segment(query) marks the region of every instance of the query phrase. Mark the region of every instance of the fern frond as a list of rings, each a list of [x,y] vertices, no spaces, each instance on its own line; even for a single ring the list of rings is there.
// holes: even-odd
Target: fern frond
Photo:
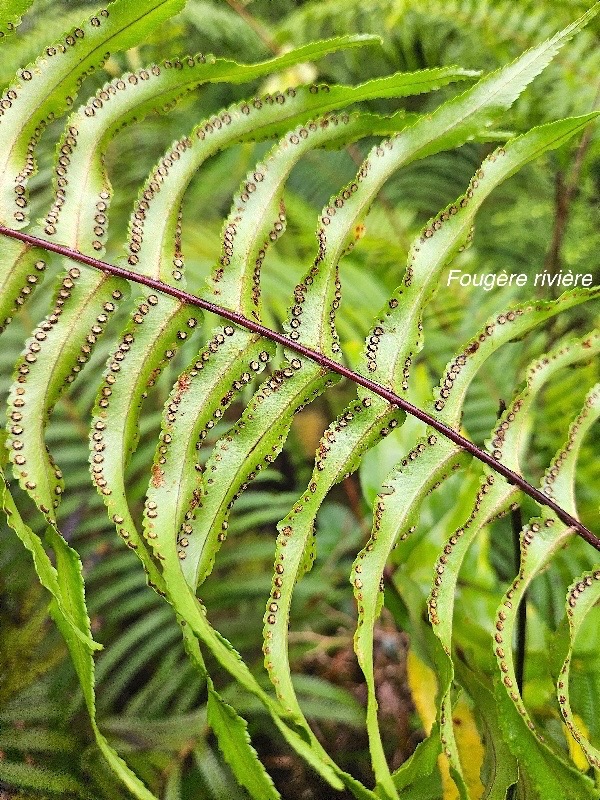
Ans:
[[[548,562],[554,552],[568,541],[572,534],[569,528],[544,509],[542,516],[533,520],[524,527],[521,536],[521,570],[506,593],[496,616],[495,650],[501,677],[497,685],[497,698],[500,709],[500,719],[509,746],[522,765],[526,782],[536,791],[551,797],[561,798],[571,792],[583,797],[594,797],[594,790],[590,781],[573,768],[568,766],[551,751],[538,731],[523,703],[516,681],[511,645],[519,604],[523,602],[524,592],[535,576]],[[600,390],[597,385],[589,392],[582,410],[570,427],[567,439],[551,463],[542,485],[544,493],[559,497],[566,506],[575,511],[573,491],[574,475],[578,451],[584,437],[600,414]]]
[[[484,525],[507,511],[516,502],[518,491],[507,483],[498,481],[488,470],[479,488],[471,513],[449,539],[435,566],[435,583],[428,602],[430,618],[447,658],[445,668],[441,672],[447,676],[440,689],[440,731],[455,779],[465,794],[466,788],[454,738],[452,705],[450,693],[453,671],[451,655],[454,599],[457,589],[459,571],[467,550]],[[542,387],[561,368],[588,358],[600,349],[600,337],[596,331],[582,339],[562,344],[534,364],[528,371],[528,382],[526,388],[516,396],[502,416],[492,436],[491,447],[496,458],[508,464],[517,471],[521,470],[520,460],[525,453],[529,435],[528,422],[530,409]]]
[[[411,361],[420,345],[421,310],[436,287],[439,272],[465,242],[469,236],[475,212],[489,191],[540,150],[543,142],[561,141],[559,129],[530,133],[525,141],[517,140],[498,158],[494,154],[478,173],[466,195],[427,226],[413,247],[402,287],[395,294],[367,340],[366,367],[381,383],[407,391]],[[280,690],[293,698],[287,658],[287,625],[292,586],[310,566],[314,558],[312,536],[316,512],[330,487],[355,469],[363,452],[398,425],[399,414],[379,398],[373,398],[365,392],[359,395],[359,402],[349,407],[328,430],[321,442],[316,467],[308,490],[289,516],[281,523],[276,569],[280,569],[280,560],[286,560],[286,574],[292,570],[287,586],[276,572],[272,591],[273,599],[267,610],[265,635],[266,663]],[[378,743],[375,692],[368,656],[372,644],[361,641],[362,635],[370,636],[377,612],[380,580],[393,542],[374,548],[374,538],[355,566],[361,573],[379,555],[382,560],[366,580],[357,572],[353,577],[359,609],[359,629],[357,651],[362,668],[366,670],[369,689],[369,732]],[[451,457],[442,459],[436,470],[426,461],[424,469],[427,479],[423,494],[456,462],[457,451],[446,441],[442,445],[453,451]],[[379,744],[378,763],[381,767],[381,781],[385,780],[385,760]],[[397,343],[400,331],[404,340],[400,348]],[[378,524],[384,509],[378,505]],[[374,605],[366,618],[364,608]],[[388,791],[392,791],[391,779],[387,776]],[[430,442],[418,446],[428,449]],[[435,445],[438,437],[429,436]]]
[[[466,93],[444,105],[429,117],[417,122],[383,146],[375,148],[373,156],[364,163],[355,182],[336,197],[323,212],[319,233],[320,251],[313,269],[296,291],[298,312],[290,322],[290,338],[317,348],[322,352],[337,352],[340,346],[329,335],[330,324],[323,316],[321,299],[330,293],[332,305],[336,300],[334,296],[338,261],[346,249],[352,245],[354,228],[362,219],[373,198],[387,177],[404,164],[444,148],[457,146],[483,126],[503,107],[511,104],[519,93],[559,48],[563,40],[560,36],[529,52],[511,66],[483,80]],[[211,512],[210,520],[205,516],[206,498],[200,511],[196,513],[198,524],[214,538],[222,534],[227,505],[247,476],[254,473],[262,458],[253,458],[249,468],[242,471],[229,492],[221,496],[216,507],[224,511]],[[305,391],[297,394],[296,405],[304,405],[312,393],[321,389],[311,383],[320,377],[316,374],[306,385]],[[268,445],[264,443],[266,454],[277,453],[287,432],[283,427]],[[230,465],[226,468],[219,453],[219,467],[231,477],[236,471]],[[264,411],[260,416],[268,430],[269,421]],[[258,403],[247,413],[255,417]],[[262,404],[265,395],[259,392],[257,399]],[[208,469],[213,472],[218,469],[212,462]],[[267,385],[267,395],[273,391],[273,385]],[[563,35],[571,36],[571,29]],[[224,519],[216,519],[220,512]]]
[[[595,13],[599,3],[566,29],[452,97],[450,84],[476,76],[457,66],[402,72],[353,85],[287,87],[235,103],[227,88],[205,89],[207,117],[193,126],[185,109],[161,130],[174,138],[143,183],[132,211],[125,247],[128,267],[114,266],[90,254],[102,254],[113,191],[105,161],[113,158],[116,134],[151,114],[167,112],[201,84],[243,84],[333,53],[374,43],[377,37],[351,34],[282,52],[270,60],[248,65],[211,56],[152,61],[140,69],[137,50],[127,58],[135,69],[101,86],[71,117],[57,146],[53,197],[42,224],[46,240],[20,229],[28,225],[29,183],[53,134],[48,123],[68,110],[88,73],[102,67],[111,52],[137,45],[183,7],[183,0],[117,0],[22,70],[1,99],[0,130],[7,130],[4,154],[0,156],[1,324],[15,332],[32,326],[8,398],[7,447],[14,476],[49,526],[43,543],[24,498],[2,481],[2,504],[10,525],[32,556],[40,583],[50,591],[51,611],[70,651],[100,753],[131,795],[152,800],[142,780],[182,795],[183,757],[179,751],[167,768],[158,752],[146,759],[131,752],[133,772],[106,739],[102,715],[124,708],[135,737],[135,714],[187,713],[202,688],[209,702],[197,712],[203,728],[207,719],[234,776],[255,797],[279,796],[250,739],[251,726],[239,714],[258,705],[286,742],[334,790],[347,790],[360,800],[404,796],[431,779],[430,791],[450,793],[452,777],[462,799],[480,778],[463,772],[451,691],[454,680],[488,706],[480,716],[508,765],[488,786],[487,796],[502,797],[517,776],[521,793],[592,797],[591,783],[544,743],[518,693],[509,646],[525,590],[575,530],[600,550],[600,540],[575,517],[574,469],[585,433],[599,414],[598,387],[590,394],[539,492],[522,477],[534,403],[543,383],[560,368],[600,352],[597,331],[578,340],[566,340],[563,317],[539,334],[539,325],[598,297],[600,288],[574,289],[554,301],[511,301],[507,311],[495,312],[450,362],[426,410],[430,381],[456,344],[487,317],[497,300],[455,305],[435,329],[433,358],[420,364],[424,325],[445,268],[473,239],[473,221],[485,198],[527,163],[558,148],[595,120],[596,113],[539,126],[491,153],[461,196],[420,228],[419,211],[372,218],[376,236],[367,241],[372,258],[382,253],[391,229],[398,240],[378,265],[372,296],[390,298],[374,321],[347,317],[337,325],[343,285],[352,275],[354,304],[369,279],[366,260],[352,253],[363,236],[368,211],[387,182],[408,166],[439,155],[439,172],[454,170],[453,179],[422,181],[419,171],[403,177],[452,197],[482,159],[480,144],[499,137],[508,110]],[[350,570],[359,615],[353,645],[366,682],[366,727],[376,786],[371,791],[329,754],[309,721],[317,694],[293,686],[288,631],[294,588],[315,562],[317,516],[335,487],[388,437],[406,451],[375,498],[373,531]],[[274,572],[264,619],[264,665],[275,689],[273,694],[232,644],[239,632],[230,622],[214,627],[243,591],[268,593],[268,576],[246,575],[226,600],[223,586],[212,591],[210,577],[240,494],[258,477],[260,490],[245,504],[250,520],[271,523],[292,493],[287,490],[274,501],[267,469],[281,452],[296,415],[344,375],[360,387],[349,403],[337,388],[329,392],[332,419],[321,439],[307,487],[278,526]],[[411,534],[422,516],[428,518],[427,558],[395,594],[387,593],[397,618],[412,625],[418,652],[439,670],[439,693],[431,737],[395,772],[379,731],[374,628],[384,601],[384,572],[395,545],[401,556],[415,557]],[[477,585],[492,587],[485,527],[517,502],[519,488],[545,508],[522,534],[522,568],[495,621],[500,682],[493,702],[488,677],[455,657],[463,652],[463,627],[453,617],[460,566],[477,557],[483,566]],[[187,187],[208,160],[203,175],[245,175],[221,234],[220,253],[207,287],[198,297],[179,288],[184,285],[184,243],[189,273],[200,274],[184,230]],[[484,362],[505,344],[536,331],[518,347],[520,365],[560,341],[495,426],[488,452],[459,433],[463,418],[484,395]],[[91,543],[92,518],[104,505],[119,535],[137,553],[158,596],[143,589],[143,580],[118,560],[107,569],[90,609],[129,622],[94,668],[92,625],[85,601],[82,563],[93,565],[103,554],[109,526]],[[289,265],[311,251],[307,236],[301,248],[278,241],[286,226],[284,194],[304,215],[304,200],[312,191],[332,193],[317,221],[317,252],[291,297],[283,334],[266,326],[281,311],[284,289],[297,280]],[[64,258],[48,315],[34,328],[26,312],[12,324],[45,268],[42,250]],[[95,399],[90,437],[92,480],[99,492],[85,497],[82,486],[81,410]],[[560,633],[564,675],[589,604]],[[560,702],[570,731],[584,742],[584,752],[595,765],[598,755],[570,708],[568,692]],[[278,312],[263,307],[261,273],[274,249],[277,262],[265,284],[277,288]],[[382,99],[414,97],[445,88],[440,105],[425,97],[386,117]],[[485,464],[483,484],[474,469],[453,497],[458,480],[439,486],[466,463],[468,453]],[[203,735],[188,742],[200,773],[215,761]],[[203,309],[222,317],[183,372],[180,365],[198,348]],[[579,552],[560,566],[562,583],[588,566]],[[129,186],[117,193],[113,211],[122,208],[134,174],[141,175],[151,156],[129,171]],[[77,398],[66,393],[89,360],[89,380]],[[205,654],[236,684],[221,691],[221,680],[208,673]],[[117,316],[117,306],[135,282],[145,288],[130,306]],[[493,401],[487,395],[477,426],[467,423],[481,440]],[[433,632],[423,614],[429,565],[435,561],[434,587],[427,602]],[[276,480],[298,482],[294,453]],[[534,20],[551,30],[545,13],[510,12],[519,21]],[[331,174],[304,187],[302,176],[325,165]],[[491,258],[494,250],[474,249],[460,263]],[[358,541],[358,525],[343,546],[343,565]],[[483,13],[470,0],[450,0],[448,7]],[[568,596],[591,587],[596,574],[587,572]],[[409,257],[401,286],[395,273],[398,254]],[[414,31],[405,29],[407,53],[418,64],[428,55],[408,52]],[[493,224],[519,234],[510,219],[497,214]],[[75,770],[63,788],[82,792]],[[460,171],[451,153],[467,143]],[[342,343],[358,373],[341,364]],[[590,330],[588,304],[576,329]],[[452,336],[442,343],[439,334],[449,318]],[[507,366],[508,382],[520,374],[519,364]],[[412,2],[393,5],[416,18]],[[269,370],[252,395],[253,375]],[[94,376],[111,349],[99,386]],[[465,523],[460,505],[476,503]],[[99,341],[104,332],[116,331],[113,343]],[[337,583],[330,594],[336,604],[343,593]],[[231,182],[217,190],[220,207]],[[345,111],[367,101],[371,111]],[[255,144],[279,140],[269,152]],[[357,341],[369,330],[363,355]],[[232,777],[218,779],[223,795]],[[532,176],[546,175],[543,167],[530,167]],[[501,349],[500,370],[511,360]],[[85,517],[71,547],[72,530]],[[507,10],[504,0],[485,4]]]
[[[462,77],[461,70],[432,70],[429,74],[414,76],[399,75],[357,87],[334,87],[326,92],[303,88],[241,104],[216,117],[201,123],[166,154],[142,191],[130,225],[129,261],[143,272],[165,280],[181,281],[183,261],[180,249],[178,204],[191,177],[205,158],[244,136],[260,137],[284,119],[301,119],[320,107],[326,108],[378,94],[403,94],[435,88],[447,81]],[[194,328],[200,320],[180,303],[152,295],[141,299],[105,377],[95,418],[92,447],[97,452],[104,451],[106,441],[121,442],[104,456],[92,454],[92,473],[111,513],[131,546],[140,547],[140,542],[124,499],[124,456],[133,448],[138,410],[150,380],[154,382],[162,366],[175,352],[177,343],[187,337],[186,328]],[[236,245],[249,236],[249,242],[236,248],[236,257],[232,259],[231,242],[225,241],[218,289],[214,286],[213,293],[229,307],[257,316],[258,296],[258,268],[270,239],[276,238],[284,223],[278,197],[267,201],[262,198],[270,186],[260,183],[260,190],[245,209],[245,219],[250,221],[254,206],[264,215],[266,228],[258,233],[252,220],[246,234],[240,225],[235,204],[230,224],[236,231]],[[377,130],[395,130],[397,122],[367,118],[354,122],[343,137],[333,131],[334,121],[323,120],[334,141]],[[219,380],[219,404],[208,401],[205,386],[199,386],[186,398],[194,410],[196,394],[204,400],[205,416],[212,417],[215,404],[223,412],[222,394],[228,386],[227,367],[212,363]],[[187,445],[182,442],[184,452],[194,445],[203,422],[192,409],[196,420],[192,428],[185,422]],[[143,365],[133,385],[121,378],[122,368],[135,363]],[[172,484],[189,503],[192,493],[176,471]],[[182,513],[171,514],[162,502],[160,507],[176,532],[182,521]],[[238,382],[240,352],[238,346],[225,359],[235,363],[233,381]],[[263,350],[257,344],[246,358],[254,361]],[[159,453],[155,468],[158,474],[166,460],[165,454]],[[244,300],[236,297],[240,283],[247,287]],[[190,455],[183,459],[176,457],[177,469],[190,462]],[[254,265],[252,280],[243,276],[249,265]],[[250,176],[246,184],[256,187],[255,177]],[[293,158],[298,158],[303,151],[301,147]],[[292,63],[288,54],[284,61]]]
[[[81,251],[103,251],[111,189],[103,163],[106,147],[116,129],[155,110],[170,106],[199,84],[211,81],[242,81],[254,78],[277,67],[293,64],[295,60],[324,54],[339,47],[363,43],[364,37],[343,37],[324,43],[316,43],[258,65],[249,66],[203,57],[184,59],[185,65],[179,60],[124,76],[105,86],[77,113],[70,118],[57,155],[55,200],[46,220],[44,232]],[[68,273],[59,283],[53,311],[33,334],[22,364],[18,365],[22,384],[39,380],[47,385],[47,391],[26,405],[22,412],[23,426],[30,429],[31,452],[26,445],[21,456],[32,464],[28,483],[35,488],[26,487],[43,513],[53,516],[62,487],[60,476],[45,452],[43,441],[47,416],[66,385],[73,382],[125,291],[124,283],[100,274],[83,274],[67,264]],[[134,220],[129,262],[138,263],[137,251],[143,234],[143,225]],[[150,180],[146,195],[157,193],[166,167],[162,163]],[[173,163],[192,142],[185,136],[167,157]],[[11,283],[18,288],[23,281],[21,270],[29,265],[27,256]],[[443,71],[438,80],[452,79],[451,73]],[[10,307],[10,286],[4,299]],[[46,80],[45,87],[51,91],[52,85]],[[178,64],[185,77],[182,81]]]

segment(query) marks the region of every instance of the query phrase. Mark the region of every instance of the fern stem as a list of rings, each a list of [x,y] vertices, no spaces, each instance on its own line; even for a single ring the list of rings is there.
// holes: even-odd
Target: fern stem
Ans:
[[[272,53],[276,55],[280,53],[280,49],[275,42],[269,35],[265,27],[253,16],[248,11],[243,5],[235,0],[226,0],[227,4],[231,7],[233,11],[239,15],[244,21],[254,32],[263,43]]]
[[[527,597],[525,592],[518,609],[515,651],[515,672],[519,694],[523,694],[524,675],[525,663],[526,649]],[[515,557],[515,568],[516,574],[519,574],[521,569],[521,556],[520,537],[523,525],[520,505],[511,511],[511,524],[513,536],[513,542]]]
[[[299,354],[365,388],[423,422],[502,476],[512,485],[516,486],[539,504],[550,508],[560,520],[600,552],[600,539],[578,520],[547,496],[526,481],[522,476],[505,466],[490,454],[436,418],[382,386],[317,351],[307,347],[242,315],[155,279],[81,253],[69,247],[0,225],[0,234],[46,250],[112,275],[143,285],[219,316],[239,326],[258,334]]]

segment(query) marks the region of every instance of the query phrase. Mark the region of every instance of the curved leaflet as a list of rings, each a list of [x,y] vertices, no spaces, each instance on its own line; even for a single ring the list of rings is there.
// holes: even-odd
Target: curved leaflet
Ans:
[[[600,598],[600,568],[582,574],[569,588],[566,600],[566,612],[568,624],[564,626],[558,638],[559,659],[562,663],[557,684],[557,695],[562,716],[570,733],[581,748],[590,765],[596,769],[600,768],[600,750],[594,746],[575,718],[571,705],[569,688],[570,670],[572,658],[572,650],[578,633],[588,614],[597,603]]]
[[[84,585],[81,562],[77,553],[68,546],[58,531],[51,526],[48,533],[49,541],[55,552],[57,573],[62,595],[62,605],[53,599],[50,608],[51,614],[67,644],[82,690],[95,739],[99,749],[111,768],[137,800],[157,800],[154,796],[117,753],[100,730],[96,718],[94,664],[92,648],[79,637],[74,636],[69,619],[75,619],[82,632],[91,639],[91,626],[85,603]],[[65,606],[68,612],[68,618],[62,611]]]
[[[552,800],[566,800],[570,797],[590,798],[597,796],[591,780],[561,760],[549,747],[538,732],[524,705],[517,687],[512,650],[512,639],[515,628],[517,612],[527,587],[552,556],[572,535],[571,530],[544,508],[540,517],[532,520],[523,530],[521,536],[521,570],[504,596],[495,621],[494,648],[500,672],[496,694],[500,712],[500,720],[508,745],[520,761],[522,779],[526,787]],[[565,444],[556,454],[542,481],[542,491],[553,497],[572,513],[576,511],[574,499],[574,478],[578,452],[585,435],[600,415],[600,385],[596,385],[588,394],[582,409],[570,427]]]
[[[101,649],[101,645],[96,644],[87,631],[82,630],[79,625],[71,615],[64,603],[56,569],[48,555],[39,537],[23,520],[11,495],[4,475],[0,473],[1,504],[6,515],[8,524],[19,538],[27,550],[31,553],[36,571],[41,584],[47,589],[54,599],[60,612],[70,627],[73,634],[92,650]]]
[[[485,470],[486,475],[477,493],[474,506],[466,521],[452,534],[435,566],[435,584],[429,599],[429,614],[434,630],[442,645],[446,658],[440,657],[440,673],[444,676],[440,690],[440,732],[446,755],[449,759],[453,776],[463,797],[467,797],[468,793],[455,744],[450,689],[454,675],[451,654],[454,601],[460,568],[469,546],[483,527],[499,515],[506,513],[518,497],[518,489],[501,480],[489,470]],[[528,414],[540,390],[561,368],[585,359],[600,352],[600,334],[595,332],[581,339],[560,345],[529,368],[526,388],[511,403],[500,419],[492,435],[492,442],[495,457],[516,471],[520,471],[520,460],[525,454],[529,437]]]
[[[54,565],[51,561],[40,539],[23,520],[10,494],[4,477],[0,475],[1,485],[2,506],[7,516],[8,523],[33,556],[34,565],[40,581],[51,594],[50,612],[67,644],[83,691],[97,745],[113,770],[138,800],[156,800],[109,743],[98,727],[95,708],[93,652],[101,648],[92,638],[90,623],[85,604],[81,562],[76,551],[69,546],[54,527],[48,527],[47,539],[54,552]]]
[[[192,631],[184,626],[183,635],[185,649],[208,688],[207,720],[217,738],[218,743],[225,759],[230,766],[239,783],[246,788],[252,797],[259,797],[268,800],[277,800],[280,796],[251,743],[246,721],[238,715],[234,708],[223,699],[216,689],[207,669],[197,640]]]

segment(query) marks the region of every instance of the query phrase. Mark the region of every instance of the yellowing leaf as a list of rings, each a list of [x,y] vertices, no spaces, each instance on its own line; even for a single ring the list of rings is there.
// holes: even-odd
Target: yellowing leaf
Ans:
[[[585,771],[589,768],[588,761],[581,746],[573,737],[570,732],[568,727],[563,723],[563,729],[567,742],[569,750],[569,754],[574,763],[580,770]],[[573,720],[577,726],[578,730],[581,731],[589,740],[589,731],[583,719],[578,714],[573,714]]]
[[[436,704],[435,699],[437,691],[437,682],[434,671],[411,649],[408,653],[407,662],[407,669],[408,681],[414,703],[426,733],[429,735],[436,718]]]
[[[453,718],[456,741],[463,770],[463,776],[470,795],[474,798],[478,798],[482,796],[484,789],[480,776],[482,766],[484,758],[484,748],[471,709],[465,699],[461,698],[454,707]]]

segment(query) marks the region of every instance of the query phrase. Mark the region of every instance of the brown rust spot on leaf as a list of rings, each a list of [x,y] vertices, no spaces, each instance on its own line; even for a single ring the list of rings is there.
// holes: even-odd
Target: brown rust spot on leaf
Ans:
[[[152,466],[152,476],[151,483],[154,488],[161,488],[164,484],[164,472],[157,463]]]
[[[177,391],[179,395],[185,393],[189,388],[191,384],[191,379],[188,373],[185,372],[181,375],[180,375],[177,381]]]

